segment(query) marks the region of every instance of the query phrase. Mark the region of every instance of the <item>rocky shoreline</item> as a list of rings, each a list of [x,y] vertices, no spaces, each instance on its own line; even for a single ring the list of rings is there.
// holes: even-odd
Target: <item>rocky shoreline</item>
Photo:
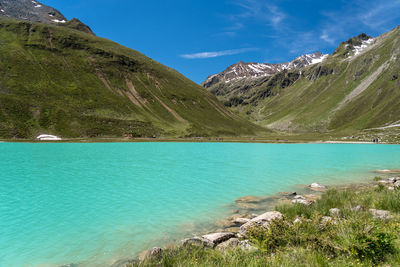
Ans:
[[[265,197],[247,196],[235,200],[236,206],[241,208],[233,211],[234,214],[216,223],[221,227],[217,231],[191,237],[182,240],[174,245],[180,247],[188,247],[193,246],[222,251],[238,248],[249,251],[258,249],[247,239],[245,239],[246,233],[251,227],[262,227],[267,229],[269,225],[272,221],[282,219],[282,213],[271,210],[258,215],[250,211],[256,210],[259,205],[263,206],[268,206],[272,209],[274,205],[281,203],[286,203],[298,204],[308,206],[314,204],[328,188],[328,187],[318,183],[313,183],[303,189],[304,194],[299,194],[296,192],[281,192],[274,196]],[[127,267],[144,261],[162,257],[163,252],[165,248],[155,247],[141,253],[136,259],[126,260],[122,260],[112,265],[112,267]],[[343,189],[377,186],[384,186],[390,190],[394,190],[396,187],[400,188],[400,177],[383,178],[367,184],[356,184],[337,186],[334,188]],[[331,216],[324,216],[321,222],[333,222],[340,214],[340,209],[333,208],[329,210]],[[383,210],[370,209],[369,212],[376,218],[386,219],[390,217],[390,212]],[[375,172],[381,175],[389,175],[400,174],[400,170],[384,170]],[[354,212],[360,211],[364,208],[360,206],[354,206]],[[300,222],[301,218],[296,218],[293,223]],[[249,212],[242,212],[245,210]]]

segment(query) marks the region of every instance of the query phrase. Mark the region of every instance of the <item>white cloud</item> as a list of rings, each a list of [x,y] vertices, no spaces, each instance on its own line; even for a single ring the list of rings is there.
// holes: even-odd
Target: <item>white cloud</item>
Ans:
[[[211,52],[204,52],[189,54],[184,54],[180,56],[187,59],[198,59],[213,58],[222,56],[233,55],[239,54],[251,51],[258,50],[255,48],[244,48],[240,49],[236,49],[219,51]]]

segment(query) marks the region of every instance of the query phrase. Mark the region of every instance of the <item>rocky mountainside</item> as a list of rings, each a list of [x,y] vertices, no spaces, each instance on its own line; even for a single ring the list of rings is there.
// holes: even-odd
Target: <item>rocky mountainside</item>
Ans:
[[[142,137],[165,136],[224,136],[253,135],[266,132],[263,128],[251,123],[235,114],[218,101],[216,97],[174,70],[163,65],[135,51],[108,40],[86,33],[85,28],[76,30],[75,27],[64,27],[70,23],[80,27],[78,22],[73,20],[63,23],[35,23],[3,17],[0,22],[0,138],[33,138],[42,133],[57,135],[64,138],[73,137]]]
[[[210,88],[220,83],[224,83],[235,82],[242,79],[252,79],[262,77],[268,77],[273,75],[284,70],[295,69],[305,67],[309,65],[318,63],[324,60],[328,55],[325,55],[319,52],[315,52],[314,54],[307,55],[303,55],[293,60],[292,62],[286,63],[271,64],[267,63],[250,63],[240,62],[236,64],[230,66],[222,72],[214,75],[209,76],[202,84],[205,88]]]
[[[45,5],[37,1],[31,0],[0,0],[0,16],[4,16],[32,22],[49,23],[66,23],[67,19],[57,10],[51,7]]]
[[[370,129],[391,129],[400,123],[400,111],[397,107],[400,103],[400,26],[376,38],[372,38],[364,33],[340,44],[333,54],[316,60],[317,64],[309,64],[313,59],[307,59],[308,63],[298,68],[287,68],[272,75],[217,82],[207,88],[235,112],[262,126],[284,132],[305,133],[339,133],[344,135],[356,133]]]
[[[9,18],[13,18],[19,20],[32,22],[37,23],[56,24],[85,32],[94,35],[90,27],[81,22],[80,20],[75,18],[69,21],[64,17],[64,15],[57,10],[51,7],[47,6],[43,4],[38,1],[30,0],[0,0],[0,17]]]

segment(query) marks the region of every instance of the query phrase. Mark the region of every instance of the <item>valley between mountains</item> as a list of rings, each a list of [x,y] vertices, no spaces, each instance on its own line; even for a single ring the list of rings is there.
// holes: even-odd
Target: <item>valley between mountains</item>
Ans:
[[[397,142],[400,122],[400,62],[400,27],[375,38],[362,34],[340,44],[331,55],[317,53],[300,56],[291,62],[279,64],[238,62],[219,74],[211,75],[200,87],[176,71],[155,61],[136,51],[95,35],[92,30],[78,19],[67,20],[60,12],[37,1],[20,0],[14,1],[0,0],[0,139],[32,139],[43,133],[56,135],[66,138],[152,138],[156,137],[177,138],[207,137],[268,138],[295,136],[309,140],[350,139],[369,141],[373,139],[390,142]]]

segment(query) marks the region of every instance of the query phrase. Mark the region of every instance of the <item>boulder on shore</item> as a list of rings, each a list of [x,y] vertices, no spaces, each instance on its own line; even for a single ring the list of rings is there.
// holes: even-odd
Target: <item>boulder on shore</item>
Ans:
[[[239,235],[244,236],[249,228],[253,226],[261,226],[265,228],[268,228],[269,224],[274,220],[282,219],[284,217],[283,216],[280,212],[274,211],[270,212],[267,212],[259,216],[252,219],[240,227],[239,231]]]
[[[318,189],[318,190],[322,189],[326,189],[326,186],[323,185],[318,183],[312,183],[309,187],[312,189]]]
[[[213,245],[213,247],[214,247],[219,244],[230,239],[231,238],[235,237],[235,234],[231,232],[225,232],[223,233],[215,233],[204,235],[203,234],[202,238],[210,241]]]

